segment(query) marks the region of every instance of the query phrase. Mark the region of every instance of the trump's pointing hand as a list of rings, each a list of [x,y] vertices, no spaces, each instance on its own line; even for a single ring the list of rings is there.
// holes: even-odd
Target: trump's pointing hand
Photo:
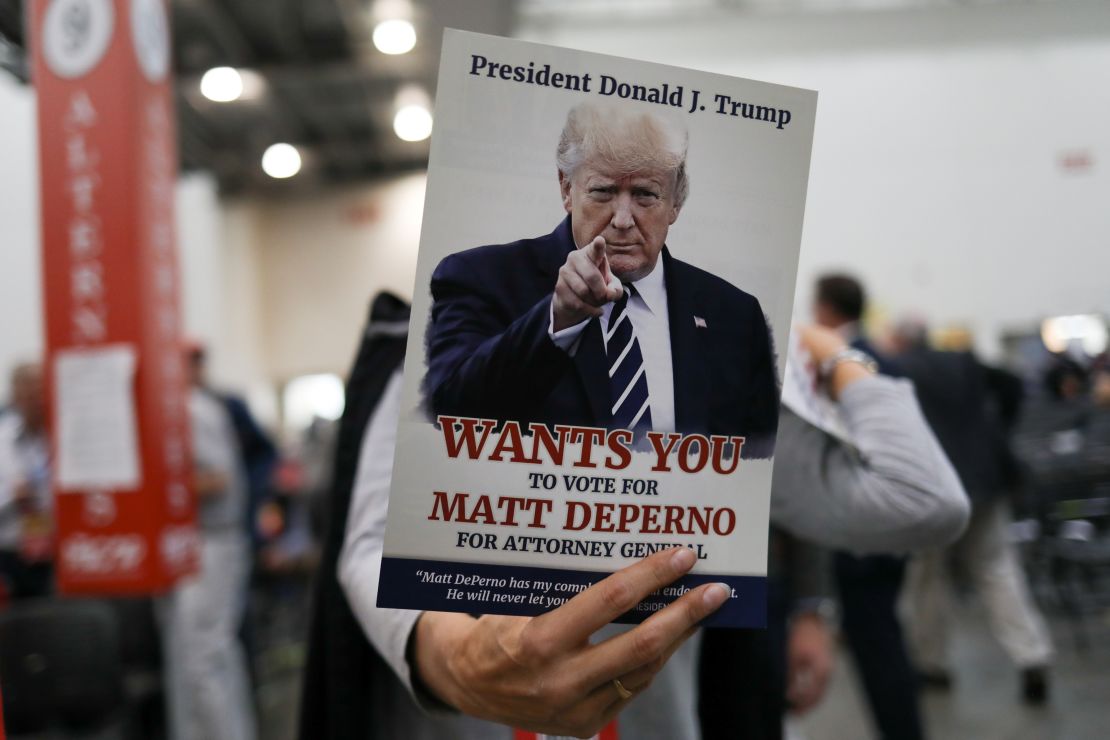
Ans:
[[[712,583],[691,590],[631,630],[593,645],[589,639],[596,631],[629,610],[649,594],[687,573],[695,562],[694,553],[685,547],[659,552],[610,576],[553,610],[535,618],[486,615],[478,619],[465,615],[426,611],[416,624],[414,651],[417,673],[434,695],[466,714],[536,732],[557,735],[592,736],[644,690],[678,647],[693,634],[698,623],[721,606],[731,596],[727,586]]]
[[[554,330],[558,331],[576,324],[586,319],[602,315],[605,304],[620,299],[624,289],[610,272],[605,239],[599,235],[588,244],[571,252],[560,269],[552,300]]]

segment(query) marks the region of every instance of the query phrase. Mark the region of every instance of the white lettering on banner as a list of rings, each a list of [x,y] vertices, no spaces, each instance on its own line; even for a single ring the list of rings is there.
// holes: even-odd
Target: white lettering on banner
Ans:
[[[142,246],[151,267],[153,286],[151,310],[157,337],[151,365],[157,375],[162,416],[161,429],[164,459],[173,480],[167,490],[168,503],[177,516],[188,510],[188,493],[179,479],[187,473],[186,446],[187,433],[186,384],[179,342],[181,322],[178,300],[178,276],[173,249],[173,214],[176,167],[172,107],[167,96],[152,95],[143,102],[140,122],[142,195],[147,216],[144,227]],[[133,7],[133,12],[145,18],[144,43],[153,42],[158,30],[158,19],[151,16],[162,9],[140,0]],[[142,64],[144,52],[155,54],[157,50],[149,47],[144,51],[137,48]],[[158,76],[153,68],[143,68],[151,80]]]
[[[186,511],[189,503],[189,492],[187,487],[179,481],[175,481],[168,486],[166,490],[166,496],[169,508],[172,514],[178,515]]]
[[[73,199],[75,210],[82,213],[88,213],[93,209],[95,190],[99,186],[100,178],[95,174],[76,174],[70,181],[70,191]]]
[[[111,494],[104,491],[94,491],[87,494],[84,498],[84,520],[93,527],[103,527],[109,525],[115,520],[117,513],[117,507]]]
[[[72,209],[68,222],[70,265],[71,322],[74,342],[80,345],[96,344],[107,340],[108,307],[104,287],[104,268],[100,260],[103,243],[100,219],[96,211],[96,195],[101,179],[99,171],[100,152],[88,144],[86,133],[96,122],[97,114],[88,93],[79,89],[71,96],[68,111],[63,120],[67,158],[67,190],[70,194]]]
[[[81,306],[76,308],[71,317],[73,323],[76,340],[79,344],[98,343],[103,341],[107,338],[106,307],[101,304],[91,306]]]
[[[78,299],[92,301],[102,299],[104,295],[104,288],[101,267],[98,263],[88,263],[76,266],[71,273],[71,288],[73,296]]]
[[[79,534],[61,543],[61,558],[66,569],[74,573],[89,575],[118,574],[132,572],[139,569],[146,555],[146,546],[141,536],[136,534],[94,536]]]
[[[79,89],[71,98],[69,110],[63,124],[68,131],[78,127],[83,128],[88,128],[94,125],[97,119],[97,114],[87,93]]]
[[[99,220],[95,215],[91,217],[76,217],[70,222],[69,245],[71,256],[75,259],[79,259],[93,256],[99,253],[103,245],[100,237]]]
[[[92,155],[88,152],[86,139],[80,135],[74,135],[67,140],[66,144],[69,168],[73,170],[85,170],[94,167],[99,158]]]
[[[178,472],[184,467],[186,461],[184,444],[181,438],[175,434],[173,436],[168,432],[164,439],[164,460],[167,466],[171,471]]]

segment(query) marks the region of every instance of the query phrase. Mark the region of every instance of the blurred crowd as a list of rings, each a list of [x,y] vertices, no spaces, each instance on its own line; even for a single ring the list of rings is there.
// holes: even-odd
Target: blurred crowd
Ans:
[[[1045,352],[1038,375],[1023,375],[983,362],[969,347],[931,340],[937,335],[921,318],[905,318],[869,335],[865,287],[850,274],[822,276],[814,288],[813,321],[876,361],[879,373],[911,382],[925,418],[958,475],[971,503],[970,524],[955,543],[913,554],[860,554],[846,550],[815,554],[780,532],[772,538],[774,576],[790,587],[790,604],[783,605],[783,706],[799,714],[821,703],[833,664],[837,633],[847,648],[880,737],[927,738],[921,692],[953,691],[962,681],[950,664],[953,600],[976,599],[1019,677],[1018,700],[1034,706],[1050,702],[1055,646],[1045,617],[1059,617],[1079,646],[1085,643],[1088,620],[1110,608],[1110,453],[1110,358]],[[277,444],[275,431],[261,428],[242,399],[206,382],[204,347],[192,342],[183,353],[191,378],[190,403],[203,555],[201,572],[168,594],[115,612],[125,629],[153,631],[142,665],[156,667],[154,689],[143,693],[143,710],[130,719],[139,737],[258,738],[258,710],[265,712],[264,686],[276,675],[297,676],[305,665],[310,615],[310,584],[320,561],[328,498],[333,495],[336,424],[319,419],[296,438]],[[24,605],[54,604],[50,451],[42,364],[28,361],[11,370],[7,403],[0,418],[0,598],[10,618]],[[8,715],[10,729],[33,728],[34,716]]]
[[[278,430],[264,430],[240,396],[211,387],[206,378],[206,351],[201,344],[189,341],[182,354],[190,382],[189,407],[201,546],[201,571],[168,594],[151,599],[102,600],[115,633],[150,638],[134,642],[122,668],[118,705],[100,706],[88,720],[117,719],[123,705],[134,704],[138,707],[125,724],[128,737],[256,738],[255,695],[268,676],[298,669],[307,626],[307,590],[317,564],[323,513],[323,495],[329,483],[334,422],[320,418],[280,443]],[[5,638],[27,628],[29,639],[50,640],[50,633],[20,623],[21,608],[30,607],[26,622],[46,625],[56,615],[64,626],[67,602],[56,595],[52,562],[55,553],[50,451],[43,364],[27,361],[11,371],[8,400],[0,415],[0,603],[10,619],[3,630]],[[18,710],[5,717],[10,733],[35,731],[54,724],[56,717]],[[126,675],[137,667],[148,675],[152,666],[162,673],[132,697]],[[86,678],[114,676],[107,666],[88,665]],[[10,693],[19,691],[19,677],[3,675],[0,682]]]

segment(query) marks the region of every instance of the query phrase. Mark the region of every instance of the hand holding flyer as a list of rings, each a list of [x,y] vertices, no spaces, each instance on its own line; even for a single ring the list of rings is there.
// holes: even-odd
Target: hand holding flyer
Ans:
[[[764,624],[769,497],[782,373],[773,347],[785,341],[792,304],[815,105],[810,91],[490,37],[448,31],[443,50],[427,191],[378,601],[382,607],[530,616],[559,611],[613,573],[659,551],[683,545],[697,562],[678,582],[657,588],[607,620],[640,622],[712,582],[726,583],[730,597],[709,623],[738,627]]]
[[[630,609],[645,596],[688,572],[696,560],[686,547],[657,554],[609,577],[552,611],[535,618],[483,616],[477,620],[465,615],[431,612],[423,615],[417,626],[415,665],[435,695],[468,715],[531,728],[552,735],[592,736],[626,706],[628,700],[612,690],[614,680],[634,695],[645,688],[675,650],[690,637],[696,624],[730,597],[728,587],[713,583],[687,593],[676,603],[652,616],[645,624],[595,645],[589,639],[601,628]]]

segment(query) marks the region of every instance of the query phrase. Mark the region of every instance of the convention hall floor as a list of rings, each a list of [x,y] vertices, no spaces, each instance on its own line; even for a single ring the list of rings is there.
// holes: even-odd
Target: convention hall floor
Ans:
[[[1078,649],[1072,625],[1058,617],[1049,619],[1058,654],[1051,678],[1051,701],[1043,708],[1028,708],[1018,701],[1019,676],[997,643],[991,637],[984,617],[978,608],[966,606],[957,608],[952,657],[956,683],[950,693],[926,692],[925,710],[928,733],[931,740],[1102,740],[1110,735],[1110,613],[1087,619],[1087,646]],[[792,740],[868,740],[875,737],[847,657],[842,651],[827,700],[803,720],[791,724]]]
[[[984,618],[977,608],[965,606],[956,609],[953,652],[956,684],[949,694],[930,692],[924,698],[930,740],[1102,740],[1110,736],[1110,614],[1087,620],[1088,645],[1078,650],[1072,625],[1055,616],[1050,621],[1059,654],[1052,673],[1051,698],[1046,708],[1027,708],[1018,701],[1018,675],[996,642],[991,639]],[[790,725],[791,740],[872,740],[875,736],[864,710],[850,663],[842,651],[826,701],[810,715]],[[282,678],[268,682],[260,688],[261,740],[293,740],[299,681],[294,671],[288,670]]]

